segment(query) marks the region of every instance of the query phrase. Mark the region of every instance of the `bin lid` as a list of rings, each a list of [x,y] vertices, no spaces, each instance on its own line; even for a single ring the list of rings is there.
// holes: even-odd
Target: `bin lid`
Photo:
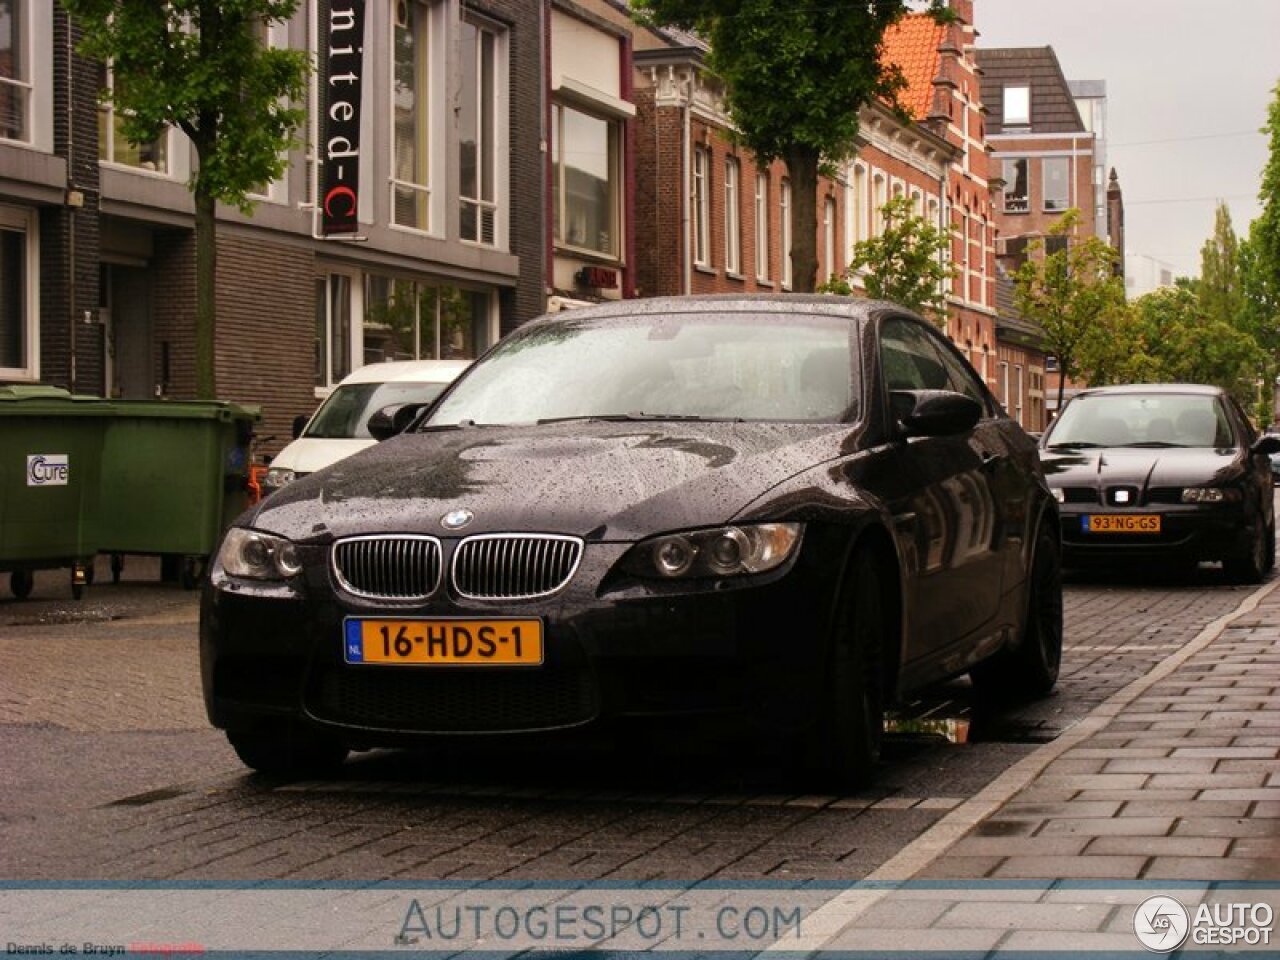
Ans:
[[[173,400],[112,400],[114,416],[121,417],[172,419],[201,419],[227,421],[246,421],[257,422],[261,420],[261,407],[257,405],[241,404],[225,401]]]
[[[43,414],[84,416],[111,416],[113,404],[98,397],[73,394],[56,386],[16,384],[0,386],[0,416],[9,415],[29,416]]]

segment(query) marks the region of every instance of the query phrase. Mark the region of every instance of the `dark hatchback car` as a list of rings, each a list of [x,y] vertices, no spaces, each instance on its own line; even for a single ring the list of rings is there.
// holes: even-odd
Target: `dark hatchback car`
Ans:
[[[996,694],[1046,694],[1056,681],[1061,647],[1061,599],[1057,508],[1042,476],[1034,443],[1005,414],[954,348],[930,326],[890,305],[830,297],[631,300],[538,319],[503,340],[399,436],[292,484],[240,518],[222,544],[202,598],[201,657],[207,712],[249,766],[264,772],[297,772],[334,765],[351,749],[412,744],[440,735],[509,734],[668,718],[727,718],[733,729],[781,734],[796,744],[808,771],[834,782],[865,781],[877,759],[885,702],[909,689],[969,671],[979,685]]]
[[[1061,506],[1064,560],[1069,565],[1166,561],[1184,566],[1201,561],[1221,561],[1229,577],[1240,582],[1258,582],[1275,563],[1275,531],[1270,454],[1280,450],[1280,437],[1258,437],[1236,402],[1219,387],[1172,384],[1116,386],[1083,391],[1071,400],[1043,438],[1041,454],[1047,479]]]

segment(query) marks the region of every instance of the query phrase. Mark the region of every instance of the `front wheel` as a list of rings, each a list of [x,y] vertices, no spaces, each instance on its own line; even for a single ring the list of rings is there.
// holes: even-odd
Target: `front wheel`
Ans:
[[[1249,545],[1243,550],[1224,559],[1223,568],[1227,577],[1231,582],[1239,584],[1257,584],[1262,580],[1268,569],[1268,536],[1274,550],[1274,534],[1269,532],[1269,528],[1259,516]]]
[[[1012,650],[1005,650],[974,666],[970,672],[971,678],[981,692],[1004,700],[1046,696],[1057,682],[1060,669],[1063,635],[1063,608],[1059,543],[1043,524],[1037,534],[1029,579],[1027,605],[1018,646]]]
[[[268,775],[290,777],[328,776],[336,772],[348,754],[348,748],[337,740],[320,734],[293,730],[262,732],[227,732],[228,740],[242,762],[256,772]]]
[[[837,788],[858,788],[872,783],[880,756],[884,717],[883,661],[889,621],[885,611],[882,575],[871,552],[863,550],[855,557],[836,619],[829,658],[830,663],[817,732],[810,745],[810,772],[826,785]]]

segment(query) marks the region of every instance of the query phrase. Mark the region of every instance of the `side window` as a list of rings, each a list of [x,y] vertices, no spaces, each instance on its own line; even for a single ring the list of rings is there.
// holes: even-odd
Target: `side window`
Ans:
[[[913,322],[899,317],[888,317],[881,323],[881,362],[887,390],[952,389],[949,376],[939,359],[938,354],[924,332]]]
[[[952,390],[970,397],[983,406],[986,416],[990,416],[991,410],[987,393],[983,388],[979,379],[972,368],[943,343],[935,343],[943,364],[947,370]]]

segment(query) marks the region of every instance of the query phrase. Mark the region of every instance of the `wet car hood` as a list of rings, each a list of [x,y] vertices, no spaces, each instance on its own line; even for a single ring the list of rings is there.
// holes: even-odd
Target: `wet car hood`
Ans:
[[[852,429],[845,424],[615,423],[579,421],[538,427],[476,427],[399,436],[295,482],[264,501],[248,521],[253,527],[304,542],[362,533],[399,532],[457,535],[505,531],[564,533],[596,540],[631,540],[663,531],[723,523],[772,487],[817,464],[840,456]],[[460,507],[474,512],[474,520],[455,534],[441,526],[443,515]]]
[[[1220,485],[1237,479],[1243,472],[1243,454],[1236,449],[1184,448],[1166,448],[1148,449],[1127,447],[1063,451],[1041,450],[1041,459],[1047,479],[1051,487],[1082,487],[1095,489],[1102,486],[1129,485],[1144,490],[1151,488]]]

